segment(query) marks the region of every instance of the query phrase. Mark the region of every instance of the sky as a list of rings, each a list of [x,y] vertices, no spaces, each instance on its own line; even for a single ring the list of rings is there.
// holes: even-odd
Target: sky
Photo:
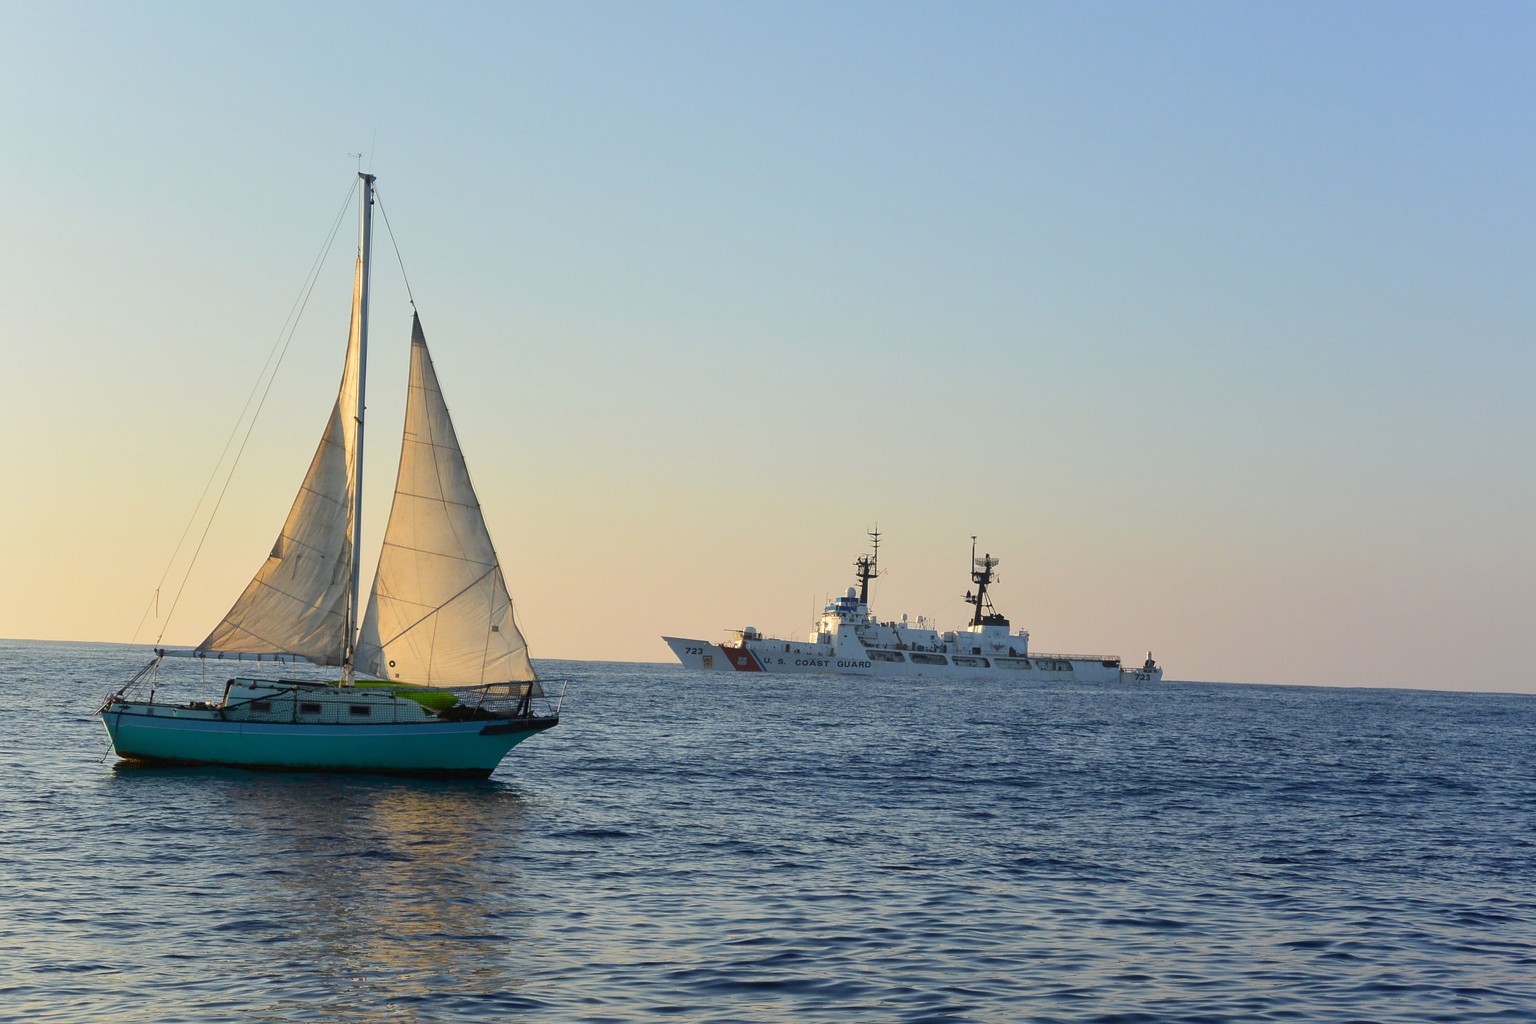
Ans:
[[[1536,6],[1520,3],[961,3],[90,4],[18,1],[0,5],[1,352],[0,637],[195,644],[217,622],[269,551],[332,406],[343,354],[356,228],[348,210],[212,525],[172,557],[267,362],[361,166],[376,174],[388,226],[376,251],[369,391],[371,478],[362,546],[371,572],[398,452],[412,293],[534,657],[668,662],[661,634],[717,639],[740,626],[800,636],[881,530],[875,613],[964,623],[971,540],[1001,559],[993,600],[1039,651],[1158,657],[1170,679],[1536,692],[1536,81]]]

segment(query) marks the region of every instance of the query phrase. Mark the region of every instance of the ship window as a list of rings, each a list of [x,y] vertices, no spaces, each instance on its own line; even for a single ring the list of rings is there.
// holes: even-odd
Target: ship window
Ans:
[[[359,705],[353,704],[349,706],[349,712],[351,716],[364,717],[369,716],[371,712],[371,708],[366,705]]]
[[[300,712],[303,714],[318,714],[322,711],[320,703],[304,702],[300,706]]]
[[[254,712],[270,712],[272,709],[271,700],[257,700],[252,702],[251,709]]]

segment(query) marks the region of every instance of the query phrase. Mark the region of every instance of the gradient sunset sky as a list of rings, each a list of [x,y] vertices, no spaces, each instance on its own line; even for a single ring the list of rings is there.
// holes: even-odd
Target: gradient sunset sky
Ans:
[[[964,622],[970,537],[1002,560],[994,601],[1044,651],[1157,656],[1173,679],[1536,691],[1536,6],[1528,3],[969,3],[99,4],[19,2],[0,4],[0,273],[4,280],[0,637],[196,643],[215,624],[269,551],[329,412],[343,357],[355,231],[350,210],[174,617],[164,622],[184,567],[165,568],[353,180],[358,161],[373,171],[534,657],[670,661],[661,633],[717,639],[734,626],[801,635],[825,598],[847,587],[871,527],[884,532],[875,611]],[[371,570],[398,454],[410,312],[390,237],[380,224],[369,391],[372,476],[363,547]]]

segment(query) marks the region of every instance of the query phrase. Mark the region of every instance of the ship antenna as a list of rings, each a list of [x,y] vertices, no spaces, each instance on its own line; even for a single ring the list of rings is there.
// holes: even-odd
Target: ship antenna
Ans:
[[[878,566],[878,553],[880,533],[878,526],[873,531],[869,531],[868,536],[872,539],[873,554],[866,556],[860,556],[855,563],[856,574],[860,585],[860,603],[868,607],[869,581],[879,575]]]

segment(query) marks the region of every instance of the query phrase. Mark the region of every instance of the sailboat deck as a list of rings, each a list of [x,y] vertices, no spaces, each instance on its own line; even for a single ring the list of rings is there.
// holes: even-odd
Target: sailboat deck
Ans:
[[[116,701],[119,712],[171,719],[282,724],[353,725],[405,724],[440,721],[501,720],[515,717],[516,704],[526,686],[507,687],[508,693],[493,695],[473,703],[457,703],[456,695],[448,691],[340,686],[306,681],[234,679],[228,683],[223,703],[196,701],[180,704],[131,701]]]

